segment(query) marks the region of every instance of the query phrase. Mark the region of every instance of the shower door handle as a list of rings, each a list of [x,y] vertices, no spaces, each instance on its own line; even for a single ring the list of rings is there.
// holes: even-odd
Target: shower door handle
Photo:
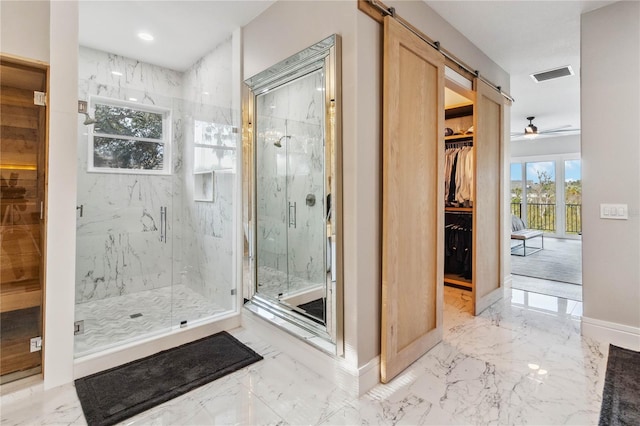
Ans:
[[[296,208],[296,202],[291,203],[290,201],[289,203],[289,227],[290,227],[296,228],[296,224],[297,216],[296,218],[297,213]]]
[[[166,243],[167,241],[166,228],[166,220],[167,208],[161,206],[160,217],[160,241]]]

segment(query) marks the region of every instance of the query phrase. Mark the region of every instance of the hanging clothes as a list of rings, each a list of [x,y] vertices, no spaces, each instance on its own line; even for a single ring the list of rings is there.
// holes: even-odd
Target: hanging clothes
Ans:
[[[472,225],[473,219],[471,214],[446,214],[446,220],[444,241],[445,247],[445,273],[450,273],[457,274],[466,279],[472,279]]]
[[[472,146],[459,147],[449,148],[445,150],[445,205],[458,207],[465,206],[472,206],[474,198],[474,183],[473,179],[474,152]]]

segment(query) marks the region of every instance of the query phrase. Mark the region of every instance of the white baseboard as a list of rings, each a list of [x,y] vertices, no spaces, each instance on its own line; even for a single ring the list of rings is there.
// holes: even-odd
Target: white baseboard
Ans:
[[[381,357],[377,356],[358,369],[359,377],[358,376],[359,384],[359,389],[358,396],[362,395],[371,389],[375,386],[380,383],[380,358]]]
[[[379,376],[380,372],[379,357],[375,358],[364,365],[358,368],[349,364],[344,358],[329,354],[274,325],[250,311],[245,309],[242,316],[242,327],[260,336],[276,348],[307,367],[328,378],[351,396],[358,397],[366,392],[379,383]]]
[[[640,351],[640,328],[625,325],[611,322],[604,321],[582,316],[581,331],[583,336],[621,347],[637,351]]]
[[[177,329],[165,334],[95,354],[82,357],[75,360],[74,367],[74,379],[79,378],[142,358],[193,341],[200,339],[224,330],[229,330],[239,327],[241,322],[239,314],[233,314],[228,317],[218,319],[214,321]]]

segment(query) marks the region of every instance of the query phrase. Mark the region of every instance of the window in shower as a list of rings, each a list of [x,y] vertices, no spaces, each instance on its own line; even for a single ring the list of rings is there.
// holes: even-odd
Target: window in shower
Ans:
[[[216,170],[235,169],[236,157],[236,139],[237,135],[233,126],[196,120],[194,122],[194,172],[205,172]]]
[[[166,174],[170,173],[170,110],[161,108],[110,99],[93,98],[91,104],[95,114],[95,121],[89,140],[88,172],[159,173]]]
[[[235,170],[236,156],[236,132],[233,126],[204,121],[194,120],[194,201],[209,202],[214,202],[214,172],[224,170]]]

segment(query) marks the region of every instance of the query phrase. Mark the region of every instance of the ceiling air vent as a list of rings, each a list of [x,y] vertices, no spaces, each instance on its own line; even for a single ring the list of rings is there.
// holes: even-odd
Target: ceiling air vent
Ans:
[[[536,73],[530,75],[533,80],[538,83],[539,82],[546,81],[558,78],[563,77],[574,75],[574,73],[571,66],[564,66],[562,67]]]

